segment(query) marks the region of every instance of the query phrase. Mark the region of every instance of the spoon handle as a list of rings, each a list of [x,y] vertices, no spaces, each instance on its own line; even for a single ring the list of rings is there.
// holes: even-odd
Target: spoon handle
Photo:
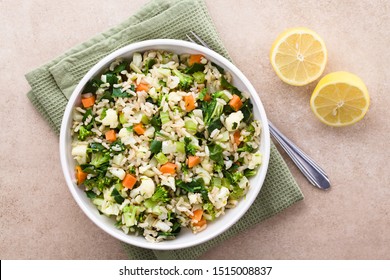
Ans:
[[[330,186],[330,182],[327,175],[323,169],[306,154],[300,149],[290,140],[284,135],[269,121],[268,121],[271,134],[286,152],[304,175],[308,179],[310,183],[317,187],[321,189],[328,189]]]

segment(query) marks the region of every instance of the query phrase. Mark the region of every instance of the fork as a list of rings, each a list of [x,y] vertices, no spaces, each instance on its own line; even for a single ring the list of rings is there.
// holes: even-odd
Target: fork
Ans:
[[[326,173],[318,164],[299,148],[289,139],[283,134],[268,120],[269,127],[270,133],[274,138],[286,152],[290,157],[299,169],[308,180],[312,184],[317,187],[321,189],[328,189],[330,186],[330,182],[328,177]],[[196,44],[202,45],[207,48],[211,49],[204,40],[202,40],[195,32],[191,31],[186,36],[188,40]]]

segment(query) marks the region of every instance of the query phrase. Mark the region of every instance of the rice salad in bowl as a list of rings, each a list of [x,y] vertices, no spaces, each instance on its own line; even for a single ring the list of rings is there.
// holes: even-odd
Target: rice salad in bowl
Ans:
[[[104,57],[89,70],[74,89],[66,107],[61,125],[59,149],[62,169],[68,188],[81,210],[102,230],[121,241],[139,247],[156,250],[169,250],[182,249],[203,243],[221,234],[242,218],[254,202],[264,183],[270,156],[270,137],[267,118],[261,101],[252,84],[236,66],[213,50],[185,41],[169,39],[154,39],[133,43],[123,47]]]
[[[193,233],[205,230],[210,222],[225,214],[226,209],[235,207],[250,188],[249,178],[255,175],[263,157],[258,150],[260,143],[261,123],[253,118],[252,104],[248,93],[239,91],[233,84],[231,75],[218,65],[208,60],[201,54],[177,54],[166,51],[152,50],[133,54],[132,59],[117,59],[100,75],[91,80],[86,86],[81,97],[81,105],[73,110],[72,137],[72,155],[76,162],[76,179],[101,214],[112,217],[116,227],[128,234],[143,235],[147,241],[156,242],[175,238],[183,228],[190,228]]]

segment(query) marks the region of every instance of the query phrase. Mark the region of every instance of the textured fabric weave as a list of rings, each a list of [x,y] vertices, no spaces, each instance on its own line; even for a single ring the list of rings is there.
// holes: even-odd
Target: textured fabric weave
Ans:
[[[214,50],[229,59],[230,58],[217,33],[208,13],[204,0],[153,0],[144,6],[141,10],[119,25],[94,37],[81,45],[75,47],[64,54],[27,74],[26,77],[32,89],[27,95],[33,104],[55,131],[59,133],[62,118],[68,99],[76,85],[91,67],[108,54],[131,43],[143,40],[161,38],[186,39],[185,34],[191,31],[195,31]],[[243,218],[232,227],[221,235],[206,243],[182,250],[166,251],[154,251],[123,244],[130,259],[195,259],[208,250],[219,243],[257,223],[281,211],[296,202],[303,199],[303,195],[278,151],[272,143],[269,167],[265,182],[258,197]]]

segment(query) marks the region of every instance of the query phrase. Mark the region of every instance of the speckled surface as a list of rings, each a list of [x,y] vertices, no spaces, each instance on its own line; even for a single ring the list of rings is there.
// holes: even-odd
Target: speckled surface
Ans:
[[[201,259],[390,259],[390,112],[390,89],[388,69],[390,64],[390,1],[384,1],[291,1],[232,1],[215,0],[206,2],[212,17],[224,43],[237,65],[252,82],[260,94],[269,118],[282,131],[318,162],[329,174],[332,184],[331,190],[324,192],[311,186],[287,157],[285,157],[305,196],[305,200],[295,205],[278,215],[229,240],[203,255]],[[0,163],[0,259],[125,259],[126,255],[120,243],[100,230],[81,212],[68,191],[59,163],[58,138],[30,103],[25,94],[29,89],[24,74],[79,43],[127,18],[146,2],[118,0],[113,5],[101,0],[59,1],[40,0],[21,1],[1,0],[0,5],[0,77],[2,104],[0,112]],[[356,125],[340,129],[328,127],[316,120],[309,107],[309,97],[316,83],[303,87],[294,87],[283,84],[275,75],[269,63],[268,54],[272,42],[284,28],[307,25],[322,36],[328,48],[329,58],[325,73],[342,69],[357,74],[364,80],[371,96],[371,107],[366,117]]]

